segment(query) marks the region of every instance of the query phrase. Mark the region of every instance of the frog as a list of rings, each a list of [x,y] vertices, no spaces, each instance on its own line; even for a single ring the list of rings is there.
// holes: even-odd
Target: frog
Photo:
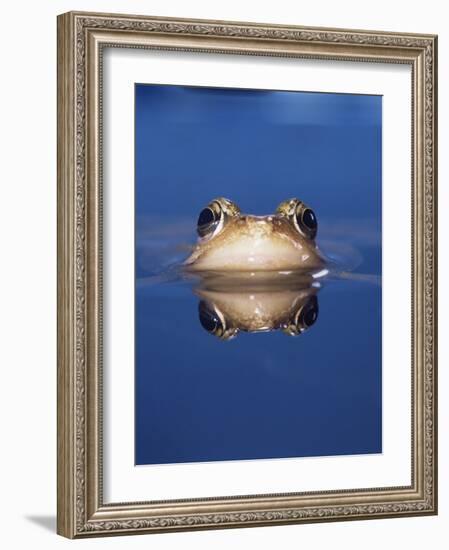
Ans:
[[[306,204],[297,198],[291,198],[280,203],[273,214],[265,215],[244,214],[236,203],[224,197],[214,199],[200,211],[197,223],[198,240],[191,253],[183,264],[186,270],[192,272],[247,272],[258,273],[269,272],[311,271],[322,269],[326,262],[315,241],[318,227],[316,213]]]

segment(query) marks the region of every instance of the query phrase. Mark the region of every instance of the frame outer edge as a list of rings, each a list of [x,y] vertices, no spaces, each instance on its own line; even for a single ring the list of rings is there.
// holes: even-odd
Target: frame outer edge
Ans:
[[[430,33],[398,32],[389,30],[352,28],[348,30],[340,27],[327,26],[325,27],[293,24],[286,24],[269,22],[213,19],[205,19],[193,17],[181,17],[158,15],[148,15],[124,13],[106,12],[94,12],[82,10],[71,10],[65,13],[83,18],[112,19],[117,21],[122,20],[125,22],[134,21],[150,20],[160,23],[191,24],[195,25],[202,24],[230,27],[242,27],[258,29],[301,30],[316,32],[325,31],[338,34],[345,32],[355,33],[360,35],[395,36],[425,39],[434,39],[437,35]]]
[[[187,20],[79,12],[69,12],[58,17],[58,487],[57,496],[58,506],[57,533],[69,538],[197,529],[223,528],[402,516],[435,514],[437,510],[436,372],[437,304],[436,241],[437,83],[437,36],[365,31],[320,29],[314,28],[223,22],[219,25],[207,20]],[[426,334],[422,336],[424,345],[418,346],[427,368],[420,381],[420,407],[426,408],[426,422],[420,426],[422,440],[419,462],[421,494],[403,503],[393,499],[373,503],[336,504],[302,509],[268,509],[178,515],[174,512],[151,518],[144,513],[131,517],[122,510],[114,517],[96,518],[96,511],[101,512],[101,487],[95,486],[99,478],[91,470],[99,457],[92,450],[92,437],[96,438],[96,396],[92,395],[92,384],[98,385],[92,354],[97,348],[90,345],[96,336],[94,295],[90,290],[95,278],[92,264],[95,254],[90,241],[96,236],[91,200],[96,197],[88,152],[96,133],[85,126],[92,123],[92,105],[85,98],[93,76],[85,68],[87,30],[107,30],[121,35],[126,28],[133,33],[152,31],[152,36],[188,36],[195,41],[208,35],[227,40],[237,38],[248,45],[265,42],[271,46],[290,43],[325,44],[336,50],[340,43],[373,48],[373,60],[385,48],[390,48],[394,63],[408,52],[426,62],[418,89],[425,129],[420,124],[420,167],[421,191],[428,202],[419,209],[425,232],[418,255],[424,261],[423,247],[427,249],[424,283],[418,282],[425,295]],[[177,44],[173,50],[184,50],[186,46]],[[207,43],[197,51],[210,51]]]
[[[57,119],[57,289],[57,474],[57,533],[68,538],[75,537],[75,455],[74,457],[76,431],[73,419],[75,380],[74,325],[74,296],[76,288],[74,278],[74,222],[75,218],[74,205],[75,177],[73,166],[75,140],[74,135],[74,104],[73,71],[74,63],[72,42],[74,37],[73,26],[73,19],[69,13],[57,17]]]
[[[432,413],[433,415],[433,510],[435,515],[438,515],[439,505],[438,474],[438,362],[438,36],[436,35],[432,38],[433,44],[432,58],[433,60],[432,114],[433,126],[432,141],[433,147],[432,151],[433,155],[432,161],[433,173],[433,271],[433,294],[432,298],[433,312],[433,388],[434,404]]]

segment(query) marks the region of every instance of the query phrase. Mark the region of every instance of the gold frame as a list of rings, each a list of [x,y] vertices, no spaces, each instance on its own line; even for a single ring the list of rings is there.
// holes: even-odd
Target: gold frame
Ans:
[[[437,36],[428,35],[314,28],[246,23],[72,12],[58,16],[58,509],[57,532],[71,538],[105,535],[215,528],[221,528],[433,514],[437,514],[437,361],[437,293],[436,174]],[[412,71],[412,322],[412,447],[411,452],[412,484],[404,487],[229,497],[158,502],[105,504],[102,495],[102,226],[101,125],[102,49],[108,46],[292,57],[410,64]]]

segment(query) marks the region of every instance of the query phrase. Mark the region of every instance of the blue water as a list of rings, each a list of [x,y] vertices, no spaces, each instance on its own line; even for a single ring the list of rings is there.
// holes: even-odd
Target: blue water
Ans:
[[[136,89],[136,152],[135,435],[135,464],[148,464],[374,453],[382,452],[381,345],[381,140],[382,98],[378,96],[224,89],[137,84]],[[336,275],[322,280],[316,294],[319,308],[316,323],[296,338],[277,331],[262,333],[241,332],[231,341],[223,341],[206,332],[199,322],[197,283],[178,276],[175,266],[188,255],[190,245],[195,242],[195,226],[199,211],[217,196],[225,196],[236,202],[245,213],[270,214],[284,199],[296,196],[314,209],[319,222],[317,244],[345,270],[353,270],[349,279]]]

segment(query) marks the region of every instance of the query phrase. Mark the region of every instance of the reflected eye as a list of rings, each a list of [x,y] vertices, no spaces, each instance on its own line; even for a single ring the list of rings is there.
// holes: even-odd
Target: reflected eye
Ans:
[[[213,335],[222,340],[229,340],[235,337],[238,331],[236,328],[226,326],[226,320],[214,306],[201,299],[198,306],[199,320],[201,325],[208,333]]]
[[[225,327],[220,317],[217,313],[213,307],[211,307],[206,301],[200,301],[198,306],[199,316],[199,320],[201,325],[207,332],[216,336],[220,338],[224,337],[225,331]]]
[[[309,207],[303,208],[301,204],[297,210],[296,217],[296,222],[301,232],[305,233],[305,235],[312,239],[314,239],[317,233],[317,219],[315,213]]]
[[[312,326],[316,321],[318,317],[318,301],[316,296],[312,296],[308,301],[301,311],[298,317],[297,325],[303,327],[302,330],[304,330]]]
[[[311,327],[316,321],[318,317],[318,300],[316,296],[312,296],[305,304],[297,313],[295,317],[288,326],[285,327],[284,332],[290,335],[294,336],[298,335],[302,333]]]
[[[217,215],[211,208],[207,207],[200,212],[197,223],[197,231],[200,236],[203,237],[210,233],[214,231],[219,222],[219,217],[217,220]]]
[[[209,308],[206,302],[200,300],[199,307],[199,317],[200,323],[204,329],[208,332],[212,334],[216,334],[223,330],[222,324],[220,319],[214,310]]]

